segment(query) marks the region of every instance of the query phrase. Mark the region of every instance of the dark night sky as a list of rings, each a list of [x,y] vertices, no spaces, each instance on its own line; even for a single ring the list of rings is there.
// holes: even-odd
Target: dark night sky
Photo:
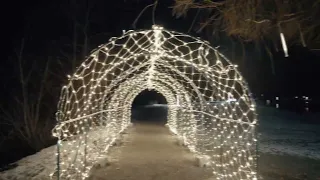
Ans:
[[[50,49],[65,46],[72,43],[72,23],[70,13],[73,10],[67,0],[57,0],[53,1],[9,1],[10,5],[7,5],[3,11],[5,17],[2,23],[5,31],[3,35],[6,42],[5,56],[2,60],[1,72],[3,84],[9,84],[11,73],[15,65],[12,61],[14,47],[18,46],[21,37],[27,37],[28,43],[25,53],[37,57],[44,57],[51,53],[54,57],[59,56],[59,50],[50,51]],[[248,43],[246,51],[246,61],[242,64],[236,61],[234,62],[240,65],[240,69],[254,92],[258,93],[299,94],[305,94],[316,95],[320,88],[317,85],[319,75],[317,71],[320,64],[319,58],[306,50],[300,48],[290,49],[290,58],[284,58],[282,52],[275,54],[274,59],[276,63],[276,76],[272,75],[270,65],[270,61],[263,51],[259,56],[256,49]],[[111,36],[120,36],[123,29],[126,30],[132,29],[131,25],[139,13],[145,6],[154,2],[153,0],[144,0],[140,1],[136,0],[119,0],[113,1],[101,0],[91,1],[89,2],[96,2],[90,15],[89,34],[91,35],[90,48],[94,48],[98,45],[107,42]],[[195,12],[190,12],[186,18],[175,19],[171,14],[171,9],[167,8],[174,3],[171,1],[160,0],[159,4],[156,11],[156,23],[163,26],[168,29],[183,32],[187,32],[193,18]],[[152,24],[152,7],[144,13],[137,24],[137,29],[141,29],[150,28]],[[221,45],[227,57],[231,57],[231,43],[227,38],[223,38],[216,41],[212,42],[214,46]],[[85,16],[85,14],[83,10],[79,9],[77,18],[80,25]],[[241,47],[236,47],[236,59],[241,56]],[[196,34],[192,32],[191,34],[206,38],[204,34]]]
[[[72,23],[69,15],[72,10],[68,1],[62,0],[47,2],[23,1],[18,5],[9,6],[15,9],[7,14],[10,18],[5,20],[6,28],[9,39],[17,39],[23,34],[27,34],[36,39],[37,43],[35,42],[37,47],[42,47],[50,41],[70,37],[72,34]],[[152,3],[152,0],[136,1],[125,1],[121,0],[117,1],[109,1],[97,0],[90,2],[95,2],[90,18],[90,34],[106,33],[110,36],[117,36],[121,35],[123,29],[127,30],[132,28],[131,26],[134,20],[145,6]],[[156,16],[156,23],[171,29],[179,30],[183,30],[187,29],[189,22],[186,20],[176,20],[171,17],[171,10],[167,7],[172,4],[171,1],[164,1],[159,3]],[[146,11],[137,24],[137,29],[146,28],[150,28],[152,24],[151,8]],[[77,17],[79,21],[84,18],[85,12],[80,9]],[[98,43],[104,43],[109,39],[100,39]],[[16,4],[18,2],[10,2]]]

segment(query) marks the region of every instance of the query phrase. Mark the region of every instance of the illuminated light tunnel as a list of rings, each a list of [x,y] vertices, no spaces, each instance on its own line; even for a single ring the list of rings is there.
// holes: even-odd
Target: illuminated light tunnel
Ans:
[[[257,164],[256,131],[257,119],[255,111],[255,104],[252,99],[246,82],[233,64],[207,42],[188,35],[172,31],[168,31],[159,26],[154,25],[151,30],[127,31],[120,37],[111,38],[108,43],[104,44],[93,50],[91,54],[69,78],[68,84],[63,86],[56,116],[57,124],[53,131],[53,135],[59,139],[57,145],[57,167],[52,177],[56,176],[60,179],[86,179],[93,165],[107,154],[108,149],[115,140],[131,123],[131,112],[133,101],[142,91],[151,90],[162,94],[166,101],[168,109],[167,116],[167,126],[175,134],[184,140],[188,148],[197,155],[205,155],[210,157],[213,175],[217,179],[257,179]]]

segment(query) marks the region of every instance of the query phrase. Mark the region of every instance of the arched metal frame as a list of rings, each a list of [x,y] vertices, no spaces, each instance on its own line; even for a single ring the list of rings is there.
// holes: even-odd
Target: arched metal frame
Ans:
[[[53,175],[59,179],[87,179],[93,165],[105,156],[110,146],[118,137],[121,132],[127,128],[130,123],[132,102],[139,93],[146,89],[152,89],[162,94],[168,102],[168,126],[171,131],[184,140],[188,148],[197,155],[205,155],[210,157],[213,176],[217,179],[257,179],[256,157],[256,129],[257,119],[255,111],[255,104],[250,96],[248,86],[235,66],[224,56],[206,42],[188,35],[172,31],[168,31],[159,26],[153,26],[152,30],[130,31],[117,38],[111,38],[109,43],[99,46],[81,65],[69,79],[68,84],[62,88],[61,96],[58,105],[57,119],[58,123],[53,130],[53,135],[58,137],[57,152],[57,169]]]

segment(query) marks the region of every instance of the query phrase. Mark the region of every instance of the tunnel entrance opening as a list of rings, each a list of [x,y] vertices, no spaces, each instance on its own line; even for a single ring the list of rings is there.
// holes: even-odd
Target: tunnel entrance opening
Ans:
[[[153,123],[163,125],[167,123],[168,110],[167,101],[164,96],[160,93],[154,90],[150,90],[146,89],[139,93],[135,98],[132,104],[131,113],[131,122],[136,123]]]

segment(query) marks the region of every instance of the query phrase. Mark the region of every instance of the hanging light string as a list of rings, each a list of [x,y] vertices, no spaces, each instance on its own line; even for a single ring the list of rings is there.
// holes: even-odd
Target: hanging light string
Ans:
[[[278,27],[280,35],[280,37],[283,49],[285,56],[286,57],[288,57],[289,56],[288,51],[287,45],[284,34],[283,33],[281,28],[281,24],[279,23],[278,22]]]

